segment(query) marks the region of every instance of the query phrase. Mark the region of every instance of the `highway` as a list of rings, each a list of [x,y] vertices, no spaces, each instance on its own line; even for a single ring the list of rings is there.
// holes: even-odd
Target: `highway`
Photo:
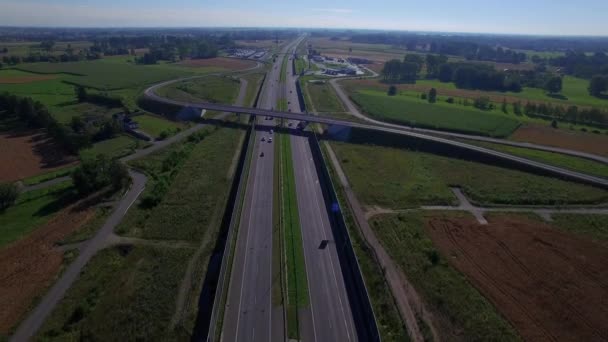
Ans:
[[[333,235],[322,191],[308,138],[300,135],[290,135],[299,214],[310,300],[309,309],[301,313],[301,337],[303,341],[358,341],[350,305],[335,244],[333,243]],[[286,89],[289,110],[293,113],[301,113],[299,99],[296,88],[297,77],[292,73],[292,64],[290,59],[288,66]],[[330,242],[325,249],[320,249],[319,245],[325,240]],[[300,121],[291,121],[294,128]]]
[[[273,281],[272,256],[273,199],[274,169],[274,144],[267,141],[269,131],[274,125],[275,121],[258,117],[254,139],[253,154],[245,195],[245,201],[239,226],[234,259],[231,273],[222,334],[222,341],[285,341],[284,309],[280,304],[272,303],[272,287]],[[277,58],[267,75],[258,104],[258,108],[271,109],[276,105],[279,96],[279,86],[281,59]],[[283,47],[281,53],[287,53],[296,41]],[[260,140],[264,137],[265,141]]]
[[[392,133],[456,147],[484,154],[539,170],[553,175],[605,188],[608,188],[608,180],[603,178],[593,176],[527,159],[509,154],[433,135],[418,132],[418,130],[413,130],[401,127],[390,127],[383,123],[373,124],[367,124],[332,118],[315,116],[310,116],[305,114],[261,109],[209,103],[189,103],[165,99],[151,91],[146,93],[146,96],[157,101],[182,106],[219,111],[224,111],[241,113],[260,116],[267,116],[297,121],[304,121],[355,128]]]

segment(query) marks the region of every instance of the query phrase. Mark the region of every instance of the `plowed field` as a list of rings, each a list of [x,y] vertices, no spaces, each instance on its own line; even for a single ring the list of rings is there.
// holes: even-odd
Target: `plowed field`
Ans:
[[[37,131],[31,131],[20,133],[0,133],[0,182],[10,182],[48,172],[70,165],[77,163],[75,158],[67,156],[59,146],[53,142],[44,134]]]
[[[528,142],[545,145],[564,148],[586,152],[599,155],[608,156],[608,137],[607,135],[561,130],[556,130],[549,127],[537,125],[526,125],[521,127],[512,134],[511,139],[517,141]]]
[[[36,298],[44,294],[45,290],[51,285],[61,270],[63,258],[63,252],[54,246],[60,241],[89,221],[94,215],[95,211],[88,207],[80,208],[78,203],[66,208],[47,223],[26,237],[0,250],[0,309],[0,334],[8,334],[11,328],[21,320]]]
[[[434,243],[452,264],[467,277],[478,290],[486,296],[511,323],[526,341],[608,341],[608,253],[608,249],[589,240],[581,239],[545,224],[518,216],[497,215],[492,217],[488,226],[478,225],[474,220],[465,218],[433,218],[428,221],[427,229]]]

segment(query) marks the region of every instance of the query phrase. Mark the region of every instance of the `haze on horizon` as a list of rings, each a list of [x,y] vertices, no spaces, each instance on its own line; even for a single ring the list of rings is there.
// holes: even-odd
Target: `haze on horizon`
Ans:
[[[91,0],[55,0],[51,1],[33,0],[3,0],[0,22],[2,26],[96,27],[278,27],[333,28],[426,31],[515,34],[608,36],[608,24],[605,19],[608,12],[608,0],[557,1],[543,0],[532,1],[516,0],[505,2],[491,2],[479,0],[464,0],[455,5],[452,1],[438,0],[431,2],[400,1],[392,0],[381,3],[361,0],[339,0],[333,1],[311,0],[304,3],[288,3],[277,0],[252,0],[245,3],[236,0],[214,1],[181,0],[170,3],[158,0],[135,0],[127,2],[116,0],[95,1]]]

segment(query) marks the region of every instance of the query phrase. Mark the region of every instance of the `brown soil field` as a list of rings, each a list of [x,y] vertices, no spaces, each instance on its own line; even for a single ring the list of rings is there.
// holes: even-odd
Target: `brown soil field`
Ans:
[[[272,48],[276,46],[276,41],[274,40],[236,40],[235,43],[236,45],[244,47],[257,48]],[[279,39],[279,44],[283,43],[283,41]]]
[[[57,78],[57,76],[49,75],[32,75],[30,76],[13,76],[0,78],[0,84],[19,84],[30,83],[38,81],[42,81]]]
[[[537,125],[524,125],[515,131],[511,136],[511,140],[534,143],[551,146],[570,149],[599,155],[608,156],[608,135],[602,134],[586,133],[578,131],[570,131],[562,129],[557,130],[547,126]]]
[[[240,70],[253,67],[257,64],[255,61],[244,60],[233,58],[218,57],[214,58],[206,59],[186,60],[179,63],[179,64],[190,67],[217,67],[232,70]]]
[[[492,215],[487,226],[478,225],[474,219],[450,217],[430,218],[426,227],[435,245],[452,265],[465,275],[474,286],[494,304],[525,340],[532,341],[608,341],[608,252],[608,248],[554,228],[546,224],[521,216],[505,215]]]
[[[48,172],[70,165],[78,163],[75,157],[69,156],[56,144],[41,131],[27,131],[23,132],[0,133],[0,182],[10,182]]]
[[[63,252],[54,245],[81,227],[88,221],[94,217],[95,212],[92,208],[81,203],[76,203],[64,209],[43,226],[37,229],[26,237],[11,244],[0,251],[0,311],[0,334],[8,334],[13,327],[21,321],[36,299],[43,295],[46,290],[54,281],[62,270]]]

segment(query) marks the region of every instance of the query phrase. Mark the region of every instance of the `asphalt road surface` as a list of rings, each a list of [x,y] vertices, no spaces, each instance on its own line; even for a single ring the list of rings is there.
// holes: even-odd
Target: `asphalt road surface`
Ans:
[[[350,305],[345,286],[341,268],[325,203],[308,138],[300,135],[291,135],[291,142],[298,206],[310,300],[309,308],[302,317],[302,325],[301,336],[304,341],[358,341]],[[286,90],[289,110],[293,113],[300,113],[300,105],[296,87],[297,77],[292,74],[290,60],[287,76]],[[323,240],[329,241],[326,248],[320,249],[320,245]],[[293,126],[297,125],[299,121],[292,121]]]
[[[275,125],[275,120],[265,120],[265,117],[258,117],[254,139],[253,156],[245,196],[245,203],[242,211],[232,269],[224,320],[222,336],[222,341],[285,341],[284,307],[272,304],[272,289],[273,277],[272,263],[273,192],[274,176],[274,142],[269,144],[270,131]],[[279,90],[280,73],[282,60],[278,58],[272,66],[264,83],[258,108],[273,109],[276,105],[280,95]],[[297,41],[282,48],[282,53],[288,52]]]

